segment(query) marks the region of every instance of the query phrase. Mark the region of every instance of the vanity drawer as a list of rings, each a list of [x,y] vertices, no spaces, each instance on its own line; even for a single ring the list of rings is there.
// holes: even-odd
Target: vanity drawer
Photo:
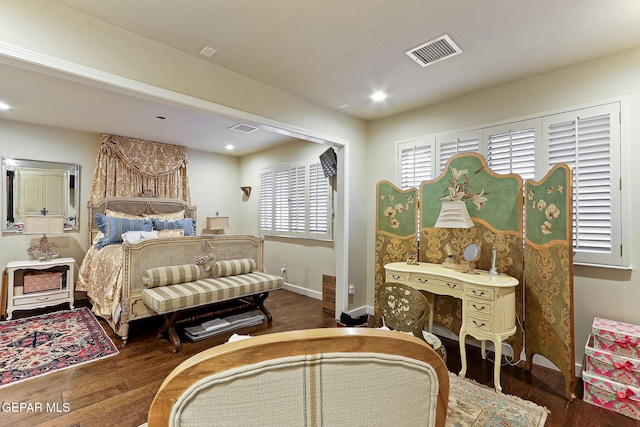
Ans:
[[[454,280],[444,279],[440,277],[421,274],[412,274],[411,278],[411,282],[413,283],[425,285],[436,286],[451,290],[459,290],[459,292],[462,288],[461,283]]]
[[[488,300],[493,300],[495,294],[493,288],[467,286],[465,293],[471,297],[480,298]]]
[[[474,316],[469,314],[467,317],[467,329],[477,329],[488,332],[493,332],[493,324],[492,320]]]
[[[466,300],[466,308],[468,313],[471,314],[494,315],[494,304],[493,302],[471,299]]]
[[[387,271],[386,277],[386,281],[389,282],[396,282],[400,281],[401,282],[405,282],[407,279],[408,275],[407,273],[391,271]]]

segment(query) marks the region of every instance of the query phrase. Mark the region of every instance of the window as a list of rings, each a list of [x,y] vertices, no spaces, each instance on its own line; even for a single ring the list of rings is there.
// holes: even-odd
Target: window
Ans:
[[[331,188],[319,161],[311,161],[292,164],[281,165],[260,171],[260,217],[259,221],[261,234],[278,235],[325,239],[331,239]]]
[[[574,206],[573,229],[574,262],[583,263],[622,266],[624,261],[622,253],[622,215],[620,183],[621,160],[620,151],[622,142],[620,128],[621,102],[613,103],[578,109],[561,113],[542,115],[529,119],[462,132],[449,132],[398,145],[400,188],[405,189],[418,186],[423,180],[436,178],[443,170],[446,163],[454,154],[473,151],[482,153],[493,171],[500,173],[517,173],[524,179],[540,180],[557,163],[567,163],[574,170]],[[432,164],[438,164],[439,170],[435,171]]]

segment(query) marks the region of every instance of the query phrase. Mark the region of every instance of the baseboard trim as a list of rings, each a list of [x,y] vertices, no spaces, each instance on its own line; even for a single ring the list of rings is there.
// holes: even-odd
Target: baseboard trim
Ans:
[[[300,294],[310,297],[315,299],[322,300],[322,293],[318,291],[315,291],[305,288],[288,283],[283,283],[283,289]]]

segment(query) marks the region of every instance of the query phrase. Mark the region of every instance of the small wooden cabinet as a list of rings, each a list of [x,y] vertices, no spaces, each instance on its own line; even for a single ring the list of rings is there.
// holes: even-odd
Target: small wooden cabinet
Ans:
[[[16,261],[8,263],[6,271],[7,277],[7,321],[12,318],[13,311],[20,310],[27,310],[46,307],[65,303],[69,303],[70,309],[74,309],[75,260],[71,258],[59,258],[42,261]],[[54,289],[37,290],[30,292],[25,292],[24,283],[25,274],[32,274],[40,272],[61,272],[61,284]]]

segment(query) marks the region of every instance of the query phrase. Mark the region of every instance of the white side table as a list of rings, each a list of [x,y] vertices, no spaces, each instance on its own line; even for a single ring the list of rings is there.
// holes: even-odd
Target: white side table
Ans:
[[[75,260],[72,258],[57,258],[44,261],[33,260],[25,261],[14,261],[8,263],[6,271],[8,276],[7,287],[7,320],[11,320],[13,311],[18,310],[27,310],[46,307],[69,302],[70,309],[74,309]],[[65,270],[66,266],[66,280],[64,280],[61,288],[25,293],[22,284],[22,280],[16,281],[16,276],[24,276],[24,273],[31,270],[46,271],[48,270],[55,271]]]

